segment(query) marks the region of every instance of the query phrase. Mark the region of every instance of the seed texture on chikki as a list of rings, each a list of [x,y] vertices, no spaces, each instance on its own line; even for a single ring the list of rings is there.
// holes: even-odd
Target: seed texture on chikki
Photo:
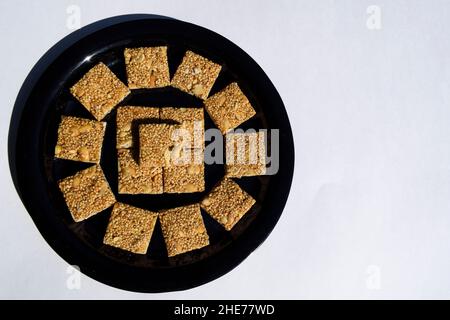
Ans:
[[[177,135],[180,139],[180,144],[182,144],[184,148],[193,148],[204,149],[204,113],[203,108],[179,108],[168,107],[160,109],[160,117],[161,121],[174,121],[180,124],[180,130]]]
[[[168,153],[173,146],[172,134],[176,127],[175,125],[170,125],[162,123],[160,124],[143,124],[139,126],[139,134],[140,148],[139,165],[153,167],[163,167],[166,165]]]
[[[167,55],[167,47],[163,46],[157,47],[125,48],[124,53],[126,69],[129,88],[133,89],[144,88],[156,88],[170,85],[170,79]]]
[[[190,94],[198,97],[204,100],[208,97],[209,93],[221,70],[221,66],[191,51],[187,51],[181,63],[176,71],[171,83],[172,86]]]
[[[57,143],[55,147],[55,157],[58,158],[91,163],[99,163],[101,158],[102,145],[106,126],[106,122],[100,122],[93,120],[67,116],[62,116],[60,126],[59,124]]]
[[[195,165],[204,165],[204,150],[199,148],[190,149],[188,148],[183,148],[182,145],[178,144],[174,141],[175,145],[171,146],[165,154],[165,163],[164,167],[166,168],[174,166]]]
[[[143,120],[158,121],[159,117],[159,108],[150,107],[134,106],[124,106],[118,108],[116,118],[117,125],[116,138],[116,146],[118,149],[125,148],[130,148],[133,146],[133,142],[132,129],[133,121],[139,120]]]
[[[265,140],[265,136],[264,132],[252,132],[250,133],[230,133],[226,134],[226,163],[225,168],[226,176],[239,178],[245,176],[251,176],[264,175],[266,171],[266,161]]]
[[[104,238],[103,242],[108,245],[122,249],[131,252],[139,254],[145,254],[148,248],[158,215],[157,213],[121,203],[116,203],[113,208]]]
[[[128,95],[130,91],[126,85],[122,83],[112,71],[103,63],[98,63],[83,76],[70,90],[73,96],[77,98],[80,102],[97,120],[101,120],[120,102]]]
[[[204,191],[205,187],[204,170],[204,164],[195,165],[197,164],[191,164],[189,165],[174,165],[163,169],[164,191],[166,193],[186,193],[199,192]]]
[[[122,194],[161,194],[163,191],[163,176],[161,167],[154,167],[140,166],[133,157],[133,149],[118,149],[118,192]]]
[[[212,190],[201,202],[201,206],[208,214],[225,227],[226,230],[231,230],[246,212],[247,213],[255,203],[255,201],[251,196],[241,189],[239,185],[230,179],[225,178],[218,184]]]
[[[163,234],[165,241],[169,257],[170,257],[204,247],[209,245],[209,237],[206,230],[200,210],[200,206],[197,204],[169,209],[161,211],[159,215]]]
[[[94,165],[79,172],[72,176],[63,179],[58,182],[60,190],[61,190],[73,219],[77,222],[84,220],[106,209],[115,203],[115,197],[108,184],[100,165]]]
[[[244,122],[253,117],[256,113],[249,101],[239,87],[238,84],[234,82],[212,96],[205,101],[205,108],[208,113],[214,122],[224,135],[228,131],[237,127]]]

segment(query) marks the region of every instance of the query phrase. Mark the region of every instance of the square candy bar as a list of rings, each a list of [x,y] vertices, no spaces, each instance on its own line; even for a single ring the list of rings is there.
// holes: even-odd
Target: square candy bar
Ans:
[[[224,226],[226,230],[230,231],[246,212],[248,212],[255,203],[255,201],[251,196],[241,189],[239,185],[230,179],[224,178],[219,184],[215,186],[211,192],[202,200],[201,207],[211,216],[217,221]]]
[[[226,176],[231,177],[236,177],[264,175],[266,171],[265,132],[253,132],[251,133],[230,133],[226,134],[226,163],[225,168]]]
[[[120,102],[128,95],[130,91],[126,85],[122,83],[112,71],[103,63],[98,63],[83,76],[70,90],[73,96],[77,98],[80,102],[97,120],[101,120]]]
[[[100,166],[101,165],[94,165],[84,170],[80,171],[74,175],[63,179],[58,182],[60,190],[61,190],[74,221],[78,222],[86,219],[106,209],[115,203],[115,196],[111,190]]]
[[[205,190],[204,168],[204,164],[198,165],[192,164],[190,165],[174,165],[163,169],[164,191],[166,193],[184,193],[201,192]]]
[[[170,150],[173,146],[172,134],[176,127],[177,126],[160,123],[162,124],[143,124],[139,126],[139,133],[140,149],[139,164],[140,166],[155,167],[164,167],[168,160]]]
[[[209,93],[221,70],[221,66],[211,61],[206,58],[194,53],[191,51],[187,51],[181,63],[176,71],[171,83],[172,86],[181,90],[204,100],[208,97]]]
[[[61,122],[58,129],[58,136],[57,143],[55,147],[55,157],[58,158],[77,161],[93,163],[99,163],[101,158],[102,145],[106,126],[106,122],[100,122],[76,117],[62,116]]]
[[[205,101],[205,108],[208,113],[214,122],[224,135],[228,131],[235,128],[255,115],[256,113],[246,96],[242,92],[237,83],[232,83]]]
[[[160,212],[160,219],[162,230],[166,245],[169,257],[170,257],[204,247],[209,245],[209,237],[206,230],[200,210],[200,206],[197,204],[164,210]]]
[[[113,208],[104,238],[103,242],[108,245],[122,249],[131,252],[139,254],[145,254],[147,251],[157,218],[159,214],[122,203],[116,203]]]
[[[204,149],[196,148],[183,148],[182,145],[175,142],[174,146],[169,147],[169,151],[165,155],[165,163],[164,167],[180,166],[189,165],[204,165]]]
[[[133,121],[146,119],[154,121],[158,121],[159,117],[159,108],[150,107],[128,106],[118,107],[116,118],[117,123],[116,140],[116,146],[118,149],[125,148],[130,148],[133,146],[132,127]]]
[[[204,113],[203,108],[178,108],[168,107],[160,109],[160,117],[161,121],[174,121],[180,124],[180,131],[176,132],[176,136],[179,137],[183,148],[195,148],[204,149]]]
[[[144,88],[153,88],[164,87],[170,85],[170,79],[167,55],[167,47],[163,46],[158,47],[150,47],[130,48],[126,48],[124,52],[128,84],[129,88],[133,89]]]
[[[135,160],[132,155],[133,149],[118,149],[118,192],[121,194],[161,194],[163,191],[163,176],[161,167],[152,167],[140,166]]]

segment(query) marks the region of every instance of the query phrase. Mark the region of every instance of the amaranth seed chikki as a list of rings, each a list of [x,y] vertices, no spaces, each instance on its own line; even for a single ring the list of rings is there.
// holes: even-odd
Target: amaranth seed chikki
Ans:
[[[226,176],[239,178],[245,176],[253,176],[264,175],[266,171],[266,163],[265,134],[262,130],[261,132],[237,133],[230,133],[226,134],[226,161],[225,170]]]
[[[157,122],[159,121],[159,108],[150,107],[134,106],[124,106],[117,109],[116,120],[117,125],[116,132],[116,146],[118,149],[125,148],[129,148],[133,147],[133,133],[132,131],[133,121],[146,120]]]
[[[201,206],[208,214],[225,227],[226,230],[231,230],[236,224],[251,208],[255,204],[255,200],[236,183],[230,179],[225,178],[220,182],[219,182],[205,198],[201,201]]]
[[[80,102],[97,120],[101,120],[119,103],[130,93],[129,88],[119,80],[115,74],[103,63],[100,62],[92,68],[74,85],[69,89],[73,96],[77,98]]]
[[[164,167],[166,164],[166,159],[170,150],[173,145],[172,134],[177,126],[163,123],[159,124],[143,124],[139,126],[139,136],[140,146],[139,165],[153,167]]]
[[[204,247],[209,245],[209,237],[206,230],[200,210],[200,206],[197,204],[173,208],[160,211],[160,219],[162,230],[166,245],[169,257],[170,257]]]
[[[204,100],[208,97],[209,93],[215,82],[221,70],[221,65],[215,63],[191,51],[187,51],[181,63],[177,69],[171,83],[172,86]]]
[[[185,131],[180,131],[179,137],[184,141],[183,148],[204,149],[204,113],[203,108],[183,108],[165,107],[160,109],[160,117],[161,121],[173,121],[180,124],[180,129],[183,129]]]
[[[133,149],[118,149],[118,192],[121,194],[161,194],[163,191],[163,176],[161,167],[152,167],[139,165],[133,157]]]
[[[93,166],[78,172],[74,175],[64,178],[58,182],[59,187],[63,194],[65,200],[73,219],[77,222],[84,220],[106,209],[116,202],[115,197],[108,184],[100,165],[93,165]]]
[[[68,116],[62,116],[58,131],[57,143],[55,147],[55,157],[57,158],[92,163],[99,163],[101,158],[101,154],[104,135],[105,134],[106,122],[100,122],[92,120]]]
[[[154,229],[158,214],[153,212],[122,203],[116,203],[113,207],[103,242],[108,245],[139,254],[146,254]]]
[[[199,192],[204,191],[205,187],[204,170],[204,164],[189,164],[187,165],[174,165],[167,167],[163,168],[164,192],[169,193],[186,193]]]
[[[128,48],[124,49],[124,55],[127,75],[128,87],[132,89],[147,88],[155,88],[164,87],[170,85],[170,81],[169,68],[167,56],[167,46],[160,46],[158,47],[150,47]]]
[[[210,97],[204,102],[206,111],[207,111],[213,121],[223,134],[236,127],[253,117],[256,113],[254,109],[247,98],[241,90],[236,82],[234,82]]]

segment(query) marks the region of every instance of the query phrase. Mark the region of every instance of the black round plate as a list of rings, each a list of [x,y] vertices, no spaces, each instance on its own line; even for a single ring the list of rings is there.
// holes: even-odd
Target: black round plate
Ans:
[[[215,279],[233,269],[264,241],[278,221],[288,196],[293,175],[294,159],[294,145],[288,117],[281,99],[268,77],[251,57],[230,41],[211,31],[195,25],[169,18],[149,15],[126,15],[102,20],[77,31],[62,40],[45,54],[29,74],[21,89],[15,104],[9,132],[9,158],[11,174],[17,190],[25,206],[42,235],[55,251],[69,263],[78,266],[83,273],[106,284],[123,289],[144,292],[160,292],[187,289]],[[233,81],[237,81],[258,113],[240,128],[279,129],[279,171],[274,175],[236,179],[237,183],[255,198],[257,203],[231,231],[227,232],[206,213],[202,212],[211,242],[207,247],[168,259],[159,224],[157,224],[147,255],[136,255],[102,244],[111,208],[79,223],[73,221],[57,186],[57,181],[89,165],[81,163],[54,159],[53,155],[60,115],[74,115],[92,119],[91,115],[70,95],[69,89],[88,69],[101,60],[125,83],[123,52],[124,47],[167,45],[171,76],[188,48],[221,64],[223,68],[212,90],[211,95]],[[115,146],[115,110],[104,119],[108,122],[101,164],[107,178],[119,201],[151,210],[155,210],[197,202],[220,180],[224,172],[222,165],[207,165],[206,170],[206,191],[202,193],[178,195],[117,195],[117,162]],[[174,106],[185,107],[202,106],[202,101],[171,88],[148,90],[136,90],[120,105]],[[205,128],[215,127],[205,112]]]

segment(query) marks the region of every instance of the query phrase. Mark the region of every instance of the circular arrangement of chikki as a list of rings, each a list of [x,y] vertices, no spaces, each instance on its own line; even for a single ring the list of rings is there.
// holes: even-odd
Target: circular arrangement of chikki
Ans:
[[[202,217],[201,208],[229,232],[257,202],[232,179],[266,174],[265,150],[266,138],[263,132],[237,133],[229,132],[254,116],[256,112],[237,83],[233,82],[209,98],[210,91],[219,75],[222,66],[192,51],[187,51],[171,80],[170,77],[166,46],[154,47],[126,48],[123,53],[128,84],[123,83],[106,65],[100,62],[94,66],[71,87],[70,92],[92,115],[95,120],[66,116],[61,116],[54,158],[95,164],[59,181],[58,184],[75,223],[82,221],[113,206],[103,240],[104,244],[137,254],[147,254],[156,222],[159,218],[168,256],[174,256],[209,246],[209,236]],[[116,119],[117,179],[117,190],[119,194],[152,194],[205,192],[204,137],[205,125],[204,113],[205,109],[226,140],[226,152],[225,175],[199,203],[161,210],[156,212],[117,202],[101,167],[102,146],[107,122],[99,122],[116,107]],[[204,100],[204,108],[168,106],[163,107],[147,106],[117,106],[134,89],[150,89],[170,86]]]

